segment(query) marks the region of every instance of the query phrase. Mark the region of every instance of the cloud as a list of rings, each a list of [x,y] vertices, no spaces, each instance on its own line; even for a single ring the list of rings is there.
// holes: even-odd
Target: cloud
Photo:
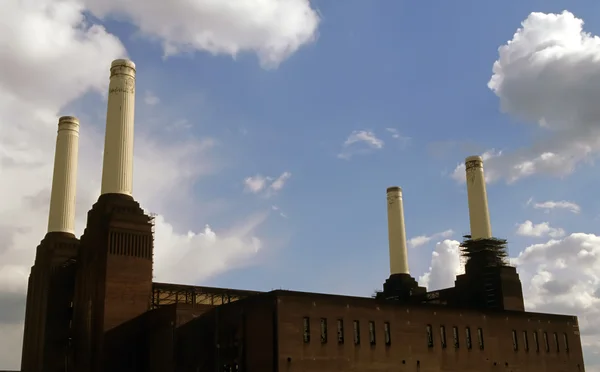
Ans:
[[[524,249],[513,261],[517,266],[523,287],[525,298],[526,307],[528,311],[570,314],[577,315],[579,320],[587,368],[600,367],[600,344],[598,340],[600,336],[600,326],[597,320],[600,316],[600,236],[582,233],[573,233],[561,239],[552,239],[545,243],[532,245]]]
[[[84,7],[77,1],[38,0],[34,2],[12,1],[4,2],[0,14],[0,50],[7,52],[0,54],[0,153],[0,194],[9,196],[0,205],[0,351],[0,365],[4,368],[19,369],[24,298],[27,281],[37,245],[44,236],[47,220],[54,148],[58,116],[72,113],[64,111],[68,105],[90,91],[98,106],[104,106],[100,95],[106,94],[110,61],[126,55],[126,50],[118,38],[84,16]],[[196,219],[187,221],[195,232],[186,232],[179,223],[168,220],[169,216],[182,216],[181,210],[201,210],[192,196],[194,186],[199,178],[215,172],[217,162],[211,152],[216,143],[215,139],[186,136],[170,142],[161,136],[152,135],[143,125],[136,125],[134,196],[146,210],[156,212],[156,253],[162,260],[156,264],[158,279],[172,279],[192,284],[229,268],[248,264],[265,245],[265,239],[256,232],[266,217],[267,211],[238,220],[237,227],[217,230],[197,225]],[[95,119],[95,110],[84,110],[80,114],[81,123],[76,225],[79,235],[85,226],[87,212],[99,195],[103,140],[103,120]],[[181,257],[180,266],[173,261]],[[177,193],[165,192],[177,188]]]
[[[488,162],[491,159],[496,158],[502,154],[501,152],[496,152],[495,150],[491,150],[485,152],[480,155],[484,162],[484,176],[487,183],[491,183],[497,180],[499,177],[498,173],[495,171],[493,167],[489,167]],[[466,173],[465,166],[464,162],[457,164],[457,165],[451,175],[452,178],[459,183],[466,183]]]
[[[280,216],[284,218],[288,218],[287,214],[285,214],[285,213],[281,211],[281,208],[275,205],[273,205],[272,208],[272,210],[278,212]]]
[[[511,263],[517,267],[523,288],[526,311],[573,315],[578,316],[587,370],[598,370],[600,366],[600,324],[596,321],[600,316],[600,236],[583,233],[573,233],[560,239],[551,239],[544,243],[530,245],[520,252],[517,257],[511,258]],[[432,290],[453,287],[456,275],[463,273],[464,267],[461,263],[459,248],[460,242],[453,240],[445,240],[437,243],[432,254],[431,263],[428,271],[419,277],[419,284]]]
[[[253,193],[259,193],[265,189],[270,179],[259,174],[248,177],[244,179],[245,191]]]
[[[353,131],[344,143],[344,146],[349,146],[358,142],[362,142],[366,143],[370,147],[379,149],[383,147],[383,141],[376,137],[373,132],[367,131]]]
[[[20,370],[20,359],[23,337],[23,323],[19,323],[15,324],[0,324],[0,334],[7,342],[1,342],[3,347],[0,347],[0,362],[4,367],[9,369]]]
[[[386,130],[390,135],[392,138],[402,143],[403,144],[407,144],[411,139],[412,138],[401,135],[399,131],[395,128],[386,128]]]
[[[384,144],[383,140],[379,139],[372,131],[359,130],[361,131],[353,131],[347,138],[343,144],[343,150],[336,156],[339,158],[349,160],[353,155],[367,153],[373,150],[378,150],[383,148]]]
[[[414,237],[408,240],[408,247],[415,248],[424,245],[428,243],[432,240],[438,239],[447,238],[451,237],[454,233],[454,231],[450,229],[430,235],[423,235]]]
[[[518,235],[530,237],[544,237],[548,236],[552,238],[559,238],[565,235],[564,229],[560,228],[552,228],[548,222],[544,222],[537,224],[532,223],[529,219],[526,221],[517,225],[517,229],[516,232]]]
[[[401,136],[399,132],[396,128],[386,128],[386,131],[389,132],[392,138],[397,139],[401,138]]]
[[[547,213],[553,210],[564,209],[570,212],[575,214],[579,214],[581,210],[580,206],[574,202],[564,201],[547,201],[539,203],[534,203],[532,208],[538,209],[542,209]]]
[[[282,189],[287,181],[291,176],[291,173],[287,171],[283,173],[269,186],[271,190],[276,191],[278,191]]]
[[[144,100],[145,104],[150,105],[148,106],[153,106],[159,103],[160,101],[159,97],[157,97],[154,93],[150,91],[146,91],[144,95]]]
[[[464,269],[460,256],[460,249],[459,251],[460,242],[447,239],[437,243],[432,254],[431,263],[428,271],[418,278],[419,285],[426,287],[429,291],[451,287],[453,287],[457,275],[461,273]]]
[[[251,193],[258,194],[262,192],[265,197],[270,197],[282,190],[286,183],[292,176],[291,172],[285,170],[279,177],[275,178],[268,176],[263,176],[259,174],[245,178],[244,181],[244,190]]]
[[[320,18],[318,12],[312,8],[309,0],[242,0],[199,0],[193,1],[175,0],[168,3],[158,0],[134,0],[130,1],[110,0],[82,0],[89,11],[100,19],[111,18],[126,19],[135,25],[142,34],[159,41],[162,45],[165,57],[186,52],[205,51],[215,55],[223,54],[235,57],[242,52],[251,52],[257,55],[262,66],[266,68],[276,67],[303,46],[316,40]]]
[[[487,86],[500,98],[501,110],[522,122],[536,125],[539,140],[526,147],[505,151],[501,155],[489,159],[485,170],[494,173],[494,180],[502,179],[511,182],[537,174],[543,174],[562,177],[572,173],[580,164],[591,161],[597,157],[600,147],[600,107],[597,103],[600,98],[600,38],[583,30],[583,21],[567,11],[560,14],[531,13],[509,42],[498,49],[499,57],[493,66],[493,74]]]
[[[246,261],[253,258],[263,246],[261,239],[255,235],[256,228],[264,222],[268,214],[264,212],[251,217],[243,225],[218,234],[207,224],[202,231],[198,233],[190,231],[185,234],[179,234],[175,232],[173,226],[165,221],[164,217],[160,215],[155,218],[155,263],[154,267],[155,281],[175,283],[199,283],[219,273],[239,267],[247,265]]]

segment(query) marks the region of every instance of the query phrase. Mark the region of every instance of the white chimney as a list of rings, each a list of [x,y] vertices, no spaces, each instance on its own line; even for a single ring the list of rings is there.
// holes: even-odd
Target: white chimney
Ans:
[[[117,59],[111,64],[106,123],[106,127],[102,176],[101,194],[113,194],[111,193],[132,195],[133,171],[134,120],[135,92],[135,65],[132,61],[124,59]]]
[[[409,274],[407,248],[403,208],[402,191],[400,187],[394,186],[387,189],[388,232],[389,240],[390,268],[390,274]]]
[[[78,163],[79,133],[79,122],[77,118],[70,116],[59,117],[55,155],[50,205],[48,225],[48,232],[61,232],[74,234],[77,171]]]
[[[471,239],[486,239],[492,237],[492,233],[488,207],[486,187],[483,168],[483,159],[479,156],[470,156],[465,159],[466,178],[471,235]]]

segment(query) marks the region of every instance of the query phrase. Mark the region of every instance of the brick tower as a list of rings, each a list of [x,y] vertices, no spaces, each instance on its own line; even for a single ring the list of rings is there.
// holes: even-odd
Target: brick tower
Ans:
[[[88,214],[87,226],[81,238],[81,251],[77,276],[74,324],[77,340],[75,355],[78,372],[103,370],[105,357],[105,332],[110,330],[148,311],[151,297],[152,281],[153,240],[151,218],[146,215],[132,196],[134,112],[135,94],[135,65],[132,61],[120,59],[112,62],[110,74],[101,195]]]
[[[78,254],[79,241],[74,234],[74,225],[79,134],[79,122],[75,117],[66,116],[59,119],[54,165],[48,227],[47,233],[37,248],[34,265],[31,270],[28,284],[21,372],[31,372],[64,370],[71,362],[67,357],[70,346],[70,315],[74,284],[74,259]]]
[[[494,238],[492,234],[483,166],[483,159],[479,156],[470,156],[465,159],[465,165],[469,212],[471,233],[461,246],[463,253],[468,256],[464,274],[457,276],[456,287],[458,294],[454,299],[461,305],[475,308],[505,310],[524,311],[524,304],[521,281],[515,267],[509,266],[506,258],[506,241]]]

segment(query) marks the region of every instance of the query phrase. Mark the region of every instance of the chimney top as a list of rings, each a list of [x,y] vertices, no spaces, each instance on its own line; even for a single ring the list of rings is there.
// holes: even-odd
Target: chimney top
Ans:
[[[58,125],[58,132],[65,131],[72,131],[78,134],[79,132],[79,128],[80,124],[78,118],[77,118],[73,116],[63,116],[59,118]]]
[[[392,186],[387,188],[387,193],[394,192],[402,192],[402,188],[398,186]]]
[[[472,169],[483,169],[483,158],[480,156],[470,156],[465,159],[465,166],[467,171],[471,170]]]
[[[473,156],[468,156],[465,160],[465,162],[473,162],[471,161],[478,162],[483,162],[483,158],[481,156],[475,155]]]
[[[115,67],[120,67],[122,66],[131,68],[135,70],[136,67],[134,62],[128,59],[117,59],[111,62],[111,69]]]
[[[68,123],[79,124],[79,121],[77,117],[71,116],[61,116],[58,121],[59,125]]]

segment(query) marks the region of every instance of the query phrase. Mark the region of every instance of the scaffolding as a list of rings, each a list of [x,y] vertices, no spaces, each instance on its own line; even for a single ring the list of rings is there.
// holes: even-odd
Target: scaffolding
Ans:
[[[472,239],[470,235],[464,235],[464,241],[460,244],[461,256],[466,262],[465,265],[465,271],[478,270],[488,267],[501,267],[509,265],[506,244],[507,246],[507,240],[495,238],[479,239]]]
[[[155,220],[158,215],[157,213],[149,213],[149,221],[151,225],[151,231],[154,238],[155,232]]]
[[[201,305],[207,305],[216,306],[233,302],[244,298],[262,293],[263,292],[223,288],[207,287],[184,285],[164,283],[153,283],[152,298],[151,308],[154,309],[164,306],[176,304]]]

